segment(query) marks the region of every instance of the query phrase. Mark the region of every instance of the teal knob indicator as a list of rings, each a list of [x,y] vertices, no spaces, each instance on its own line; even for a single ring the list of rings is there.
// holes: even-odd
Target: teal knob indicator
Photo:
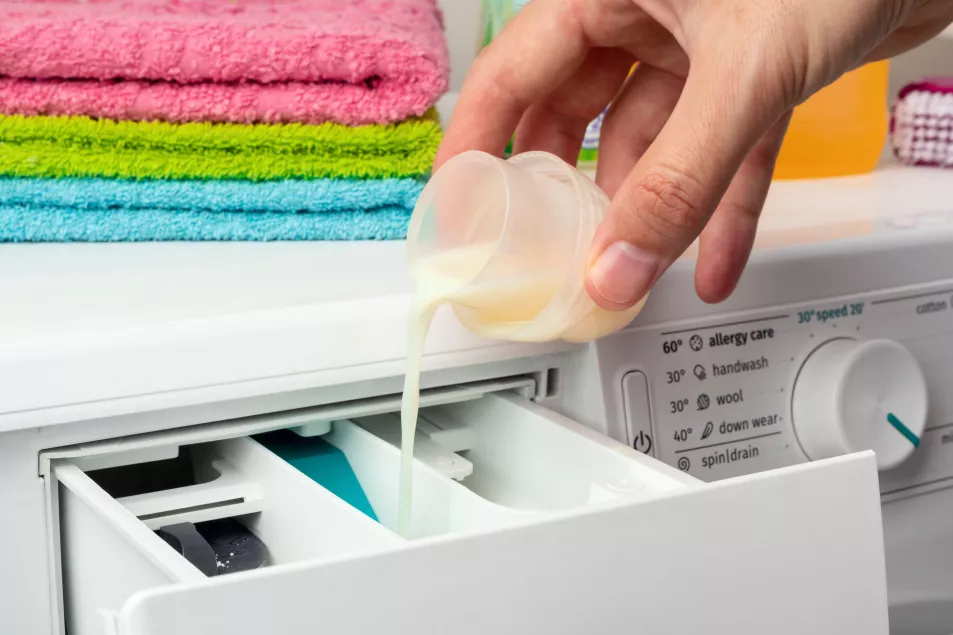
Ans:
[[[919,448],[920,442],[919,436],[914,433],[893,414],[888,412],[887,417],[888,423],[913,445],[914,448]]]

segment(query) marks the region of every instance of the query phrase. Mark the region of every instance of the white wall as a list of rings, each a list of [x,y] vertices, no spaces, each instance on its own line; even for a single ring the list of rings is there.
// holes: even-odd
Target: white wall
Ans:
[[[940,36],[932,41],[918,48],[892,60],[890,89],[892,97],[907,83],[921,79],[926,76],[934,76],[938,75],[953,76],[953,26]]]
[[[461,85],[467,69],[472,61],[478,49],[479,43],[480,0],[438,0],[438,4],[443,11],[450,52],[452,73],[451,80],[451,90],[458,91]]]

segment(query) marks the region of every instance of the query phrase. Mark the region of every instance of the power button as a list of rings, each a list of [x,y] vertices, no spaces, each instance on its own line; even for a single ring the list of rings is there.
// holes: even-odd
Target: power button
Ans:
[[[643,431],[639,431],[632,444],[635,450],[648,454],[652,449],[652,441],[651,436]]]
[[[647,377],[640,371],[632,371],[625,374],[622,380],[622,392],[628,444],[638,451],[655,457],[655,446],[652,436],[651,415]]]

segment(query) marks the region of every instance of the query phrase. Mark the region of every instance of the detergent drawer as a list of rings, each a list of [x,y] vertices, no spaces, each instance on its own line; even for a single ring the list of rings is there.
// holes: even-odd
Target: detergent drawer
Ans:
[[[345,455],[365,495],[361,506],[288,460],[273,437],[250,431],[247,424],[216,423],[216,435],[238,430],[247,436],[210,440],[205,432],[165,433],[127,443],[114,461],[100,451],[94,458],[54,458],[54,523],[62,583],[62,616],[70,635],[207,635],[419,633],[621,633],[625,632],[840,633],[887,634],[886,593],[876,469],[872,455],[858,455],[706,485],[514,394],[489,394],[479,398],[422,410],[423,428],[414,460],[413,527],[403,537],[396,532],[398,449],[393,439],[396,418],[387,413],[338,420],[322,430],[321,442]],[[201,524],[234,518],[268,549],[260,568],[211,576],[156,532],[173,524]],[[185,462],[192,479],[164,488],[133,486],[124,474],[140,474],[169,461]]]
[[[368,521],[361,512],[314,483],[251,438],[240,438],[176,448],[171,458],[86,472],[70,462],[55,462],[52,472],[58,484],[57,501],[62,610],[67,633],[80,635],[106,633],[103,614],[120,608],[134,592],[169,584],[202,582],[229,564],[228,558],[217,558],[204,543],[212,544],[208,530],[234,544],[237,539],[222,535],[223,530],[238,537],[238,557],[245,557],[244,567],[257,568],[393,548],[403,542],[381,525]]]

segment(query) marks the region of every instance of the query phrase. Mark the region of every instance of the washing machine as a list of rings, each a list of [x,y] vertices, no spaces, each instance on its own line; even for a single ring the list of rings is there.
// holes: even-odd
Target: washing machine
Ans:
[[[732,299],[706,306],[694,295],[692,251],[666,274],[633,325],[598,342],[529,344],[482,340],[463,330],[449,310],[439,311],[425,349],[411,531],[398,533],[399,407],[411,286],[402,243],[65,245],[9,245],[0,250],[0,507],[0,540],[8,549],[0,575],[2,632],[35,635],[233,635],[394,632],[518,633],[794,633],[945,635],[953,632],[953,182],[946,172],[894,167],[860,178],[774,185],[752,260]],[[260,567],[222,574],[196,565],[185,542],[165,539],[179,529],[228,520],[264,546]],[[300,470],[274,447],[274,433],[301,444],[322,444],[345,457],[366,499],[365,509]]]

